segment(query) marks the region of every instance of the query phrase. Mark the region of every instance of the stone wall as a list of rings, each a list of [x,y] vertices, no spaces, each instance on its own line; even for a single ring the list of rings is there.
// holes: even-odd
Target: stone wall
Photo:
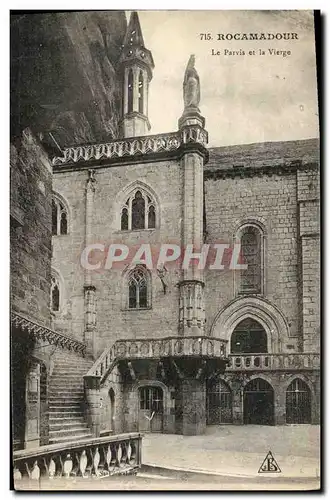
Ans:
[[[51,259],[51,215],[52,173],[48,157],[40,144],[27,128],[20,139],[11,144],[11,198],[10,202],[11,216],[11,305],[14,310],[28,316],[37,322],[49,327],[50,321],[49,299],[50,293]]]
[[[95,169],[95,188],[91,243],[103,243],[106,247],[111,243],[123,243],[133,249],[132,256],[141,243],[149,243],[157,248],[160,243],[180,243],[182,227],[182,176],[178,162],[172,161]],[[96,306],[97,314],[96,325],[97,353],[120,338],[161,337],[178,334],[178,314],[179,292],[176,285],[180,279],[180,272],[170,267],[167,278],[168,286],[165,295],[162,283],[154,269],[151,274],[152,289],[151,308],[146,310],[127,310],[124,299],[127,295],[127,284],[123,276],[125,269],[101,269],[90,274],[92,283],[96,288]],[[79,262],[85,240],[85,208],[86,198],[85,191],[88,174],[86,170],[70,172],[57,172],[54,176],[54,192],[60,194],[65,201],[69,211],[69,235],[53,236],[53,268],[61,274],[64,287],[63,293],[65,298],[62,311],[54,317],[54,327],[82,340],[84,336],[84,270]],[[120,200],[129,186],[134,186],[136,182],[147,186],[155,195],[160,221],[160,228],[138,231],[120,231]]]
[[[297,255],[298,251],[297,190],[295,173],[283,176],[278,175],[243,178],[239,177],[205,181],[205,199],[207,219],[207,243],[227,243],[232,245],[238,229],[243,223],[252,222],[258,223],[264,230],[265,241],[264,280],[264,296],[283,313],[289,326],[289,333],[291,338],[280,338],[284,349],[287,342],[297,348],[300,333],[298,325],[298,264]],[[205,301],[206,313],[206,332],[210,332],[211,327],[218,312],[237,296],[235,288],[235,273],[240,272],[230,270],[228,264],[224,270],[207,270],[206,275]]]

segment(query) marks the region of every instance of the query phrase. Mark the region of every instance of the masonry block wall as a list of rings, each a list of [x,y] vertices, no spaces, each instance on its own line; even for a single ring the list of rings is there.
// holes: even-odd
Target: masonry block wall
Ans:
[[[49,308],[51,265],[51,210],[52,172],[50,163],[47,155],[29,129],[25,129],[21,137],[11,144],[11,276],[11,308],[46,326],[50,325],[50,312]]]
[[[105,167],[95,169],[95,187],[91,243],[103,243],[106,248],[112,243],[121,243],[133,248],[132,257],[141,243],[149,243],[158,250],[160,243],[181,243],[183,199],[182,191],[183,187],[182,173],[178,162],[172,161],[160,162],[121,166]],[[92,285],[96,287],[96,326],[97,354],[101,353],[104,348],[121,338],[161,337],[178,334],[178,314],[179,292],[176,285],[180,279],[179,269],[169,268],[167,291],[164,295],[163,286],[155,270],[151,271],[152,293],[150,310],[128,310],[125,301],[128,289],[124,279],[125,269],[121,268],[107,269],[101,269],[91,274]],[[88,170],[67,172],[54,172],[54,192],[59,193],[66,202],[69,212],[69,235],[53,236],[53,268],[59,272],[63,280],[64,287],[63,294],[65,298],[62,311],[54,317],[54,328],[61,330],[84,341],[84,271],[79,260],[85,243],[85,193]],[[144,184],[154,193],[159,214],[159,226],[154,229],[131,231],[120,231],[120,218],[121,206],[119,201],[128,187],[136,182]],[[155,265],[158,257],[157,250],[153,260]]]
[[[298,249],[297,230],[297,197],[296,174],[284,176],[278,175],[251,177],[237,177],[205,181],[205,198],[207,222],[207,243],[227,243],[232,245],[235,240],[235,235],[240,225],[246,222],[256,222],[261,224],[264,229],[265,242],[264,279],[264,296],[282,311],[289,325],[291,338],[282,338],[282,348],[286,350],[286,344],[292,345],[297,349],[300,332],[298,326],[298,268],[297,253]],[[205,303],[206,311],[206,331],[209,331],[218,312],[237,296],[237,291],[235,287],[235,275],[238,271],[229,270],[228,261],[224,270],[207,270],[206,275]]]

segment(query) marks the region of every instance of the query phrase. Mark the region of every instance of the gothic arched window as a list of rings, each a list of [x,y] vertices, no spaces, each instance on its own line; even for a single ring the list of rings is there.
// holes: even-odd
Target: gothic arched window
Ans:
[[[51,311],[55,312],[59,312],[60,308],[60,286],[59,281],[56,276],[52,276],[51,281],[51,295],[50,299],[51,307]]]
[[[66,209],[61,201],[54,197],[53,196],[52,203],[52,235],[63,235],[68,234],[68,214]]]
[[[128,101],[127,99],[128,105],[128,110],[127,108],[128,113],[132,112],[133,110],[133,72],[131,68],[128,73],[128,78],[127,83]]]
[[[142,266],[138,266],[129,273],[128,278],[128,309],[144,309],[150,307],[150,276],[147,270]]]
[[[144,104],[143,100],[144,86],[144,82],[143,75],[142,71],[139,72],[138,89],[138,108],[140,113],[143,114],[143,104]]]
[[[239,323],[235,328],[231,336],[230,347],[231,354],[236,354],[241,353],[245,354],[256,353],[268,353],[268,348],[267,335],[261,324],[251,318],[246,318]]]
[[[156,227],[156,205],[153,199],[141,189],[135,189],[121,208],[121,230],[130,230],[153,229]]]
[[[247,268],[240,271],[239,282],[239,294],[259,294],[263,293],[263,234],[260,228],[253,225],[247,225],[242,228],[239,235],[240,244],[241,264],[247,265]]]

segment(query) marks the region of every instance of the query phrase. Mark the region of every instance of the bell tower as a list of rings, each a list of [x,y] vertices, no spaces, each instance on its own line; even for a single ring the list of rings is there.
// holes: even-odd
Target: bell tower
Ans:
[[[150,129],[150,125],[148,117],[148,100],[149,84],[152,78],[152,72],[154,64],[151,52],[145,48],[140,24],[137,12],[133,11],[131,15],[124,41],[122,51],[119,62],[121,68],[123,91],[123,106],[122,135],[126,138],[147,135]]]

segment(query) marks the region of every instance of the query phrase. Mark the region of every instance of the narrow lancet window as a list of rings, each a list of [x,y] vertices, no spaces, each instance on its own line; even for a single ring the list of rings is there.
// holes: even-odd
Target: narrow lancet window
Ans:
[[[143,74],[141,70],[139,74],[138,89],[138,103],[139,111],[142,115],[144,111],[143,109],[144,101],[143,102],[144,96],[143,97],[144,89],[144,83]]]
[[[133,72],[131,68],[128,73],[128,113],[132,112],[133,110]]]

